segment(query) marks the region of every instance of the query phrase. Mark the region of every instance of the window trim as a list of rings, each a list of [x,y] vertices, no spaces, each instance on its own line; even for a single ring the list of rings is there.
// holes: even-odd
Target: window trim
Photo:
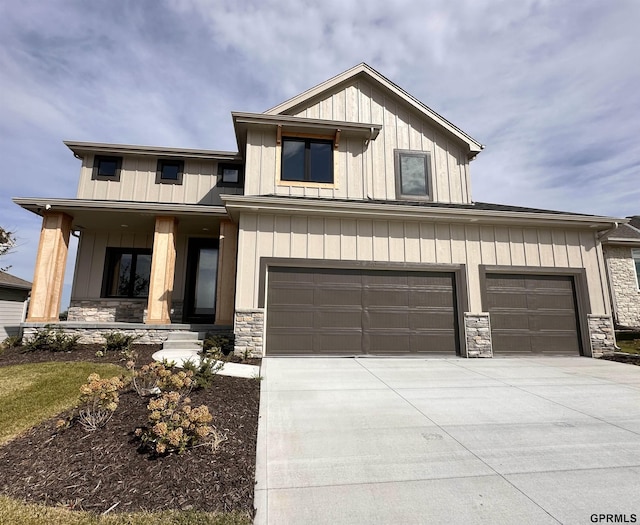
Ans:
[[[184,164],[184,160],[168,158],[159,158],[157,162],[156,177],[156,184],[172,184],[181,185],[183,182]],[[162,177],[164,168],[166,166],[172,166],[174,165],[178,167],[178,174],[177,179],[170,179]]]
[[[402,200],[434,201],[434,196],[433,181],[431,165],[431,153],[427,151],[396,149],[394,151],[394,167],[395,175],[396,199]],[[402,194],[401,161],[402,156],[420,157],[423,159],[425,167],[426,183],[426,195]]]
[[[640,249],[636,248],[631,248],[631,256],[634,269],[634,273],[636,280],[636,290],[640,293],[640,277],[637,265],[635,264],[640,263]]]
[[[152,256],[152,250],[149,248],[136,248],[106,247],[101,294],[101,298],[122,299],[148,299],[148,293],[145,295],[132,295],[133,280],[130,279],[130,286],[127,295],[115,295],[108,293],[113,284],[113,270],[114,262],[125,254],[130,254],[134,256],[132,266],[130,272],[134,272],[137,264],[137,259],[138,255],[147,255]]]
[[[244,183],[244,164],[228,163],[218,163],[218,178],[217,186],[224,187],[242,187]],[[224,170],[230,168],[238,169],[238,181],[234,182],[224,181]]]
[[[304,134],[288,134],[281,137],[279,157],[280,163],[278,177],[278,185],[290,186],[318,187],[323,188],[337,188],[337,177],[335,147],[335,138],[331,136],[323,136]],[[309,168],[310,162],[308,155],[309,147],[312,142],[317,143],[330,144],[331,158],[332,182],[323,182],[309,180],[310,172]],[[304,180],[290,180],[283,178],[284,170],[284,142],[289,141],[305,142],[305,157]]]
[[[119,182],[122,164],[122,157],[118,156],[106,155],[95,155],[93,160],[92,175],[92,180],[101,180]],[[107,161],[116,163],[116,167],[115,172],[113,176],[104,175],[100,175],[99,170],[100,162]]]

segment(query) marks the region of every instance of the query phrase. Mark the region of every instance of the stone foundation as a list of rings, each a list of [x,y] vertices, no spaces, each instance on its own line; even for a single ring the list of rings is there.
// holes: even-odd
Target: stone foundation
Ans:
[[[116,322],[131,323],[143,323],[146,316],[147,299],[104,299],[86,300],[72,300],[68,312],[68,322],[75,322],[102,323],[112,323]]]
[[[115,323],[103,323],[101,324],[93,323],[61,322],[48,324],[44,323],[27,323],[23,324],[23,339],[28,340],[34,336],[37,331],[47,326],[61,330],[66,334],[80,336],[78,344],[101,344],[105,342],[104,334],[112,332],[119,332],[129,335],[140,336],[134,343],[141,344],[161,344],[167,339],[169,332],[181,330],[174,325],[154,325]]]
[[[464,317],[466,346],[466,357],[487,357],[489,358],[493,356],[491,335],[489,313],[484,312],[479,314],[464,313]]]
[[[615,350],[615,338],[612,320],[610,316],[590,314],[588,316],[589,334],[592,357],[596,358],[605,355],[612,355]]]
[[[235,339],[234,354],[239,355],[253,357],[263,357],[264,323],[264,309],[239,309],[235,311],[234,325]]]

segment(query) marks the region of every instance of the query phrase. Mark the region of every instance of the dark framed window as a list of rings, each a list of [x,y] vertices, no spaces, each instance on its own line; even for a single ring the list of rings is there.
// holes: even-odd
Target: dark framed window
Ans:
[[[151,269],[151,261],[152,257],[150,249],[118,248],[107,248],[102,297],[122,297],[141,298],[148,297]]]
[[[333,183],[334,179],[333,168],[333,141],[308,138],[282,138],[282,167],[281,180],[286,181],[312,182],[319,183]]]
[[[639,288],[640,291],[640,249],[632,249],[632,256],[634,264],[636,276],[636,284],[638,290]]]
[[[119,181],[122,161],[122,157],[112,156],[102,156],[96,155],[94,158],[92,177],[93,180],[108,180]]]
[[[409,150],[395,150],[395,160],[396,194],[397,198],[402,199],[432,200],[432,184],[430,154],[427,152],[421,152]]]
[[[159,159],[157,166],[156,183],[182,184],[184,164],[184,161],[171,159]]]
[[[218,166],[218,174],[220,178],[218,184],[220,186],[233,186],[238,187],[243,184],[244,174],[244,166],[240,164],[224,163],[220,163]]]

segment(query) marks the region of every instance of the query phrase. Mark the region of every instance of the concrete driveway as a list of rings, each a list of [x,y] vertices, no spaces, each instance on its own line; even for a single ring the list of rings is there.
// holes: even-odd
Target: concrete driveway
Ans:
[[[580,524],[616,522],[640,523],[640,367],[579,357],[448,359],[316,358],[264,358],[257,457],[256,524],[479,524]]]

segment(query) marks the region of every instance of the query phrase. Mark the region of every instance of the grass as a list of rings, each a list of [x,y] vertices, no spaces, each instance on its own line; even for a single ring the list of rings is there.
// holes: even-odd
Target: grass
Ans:
[[[74,406],[80,396],[79,387],[86,382],[89,375],[95,371],[103,377],[119,376],[126,372],[123,368],[112,364],[100,364],[84,362],[53,362],[49,363],[29,364],[0,367],[0,426],[0,446],[8,442],[33,426]]]
[[[640,354],[640,339],[622,340],[618,339],[616,342],[617,346],[619,346],[622,352],[633,354]]]
[[[239,513],[218,514],[189,511],[177,511],[145,512],[99,515],[83,512],[35,504],[27,504],[4,496],[0,496],[0,523],[10,523],[14,525],[40,525],[44,523],[48,525],[206,525],[251,525],[251,519]]]

